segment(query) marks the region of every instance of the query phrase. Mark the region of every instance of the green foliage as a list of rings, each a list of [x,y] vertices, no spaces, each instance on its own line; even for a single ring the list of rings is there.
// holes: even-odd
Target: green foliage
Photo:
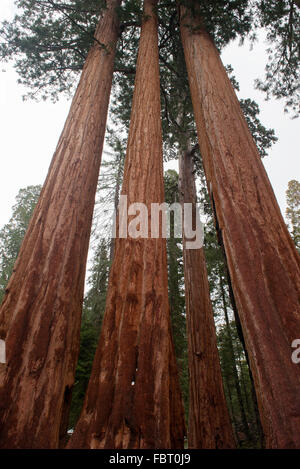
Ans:
[[[93,42],[95,28],[101,13],[105,7],[105,0],[17,0],[18,13],[11,22],[4,21],[0,28],[0,60],[13,60],[19,76],[19,81],[29,89],[28,97],[58,100],[60,92],[70,96],[78,74],[81,70],[88,52]],[[299,78],[300,10],[292,0],[206,0],[181,0],[180,3],[190,7],[194,13],[200,14],[204,24],[219,49],[238,37],[243,41],[247,37],[255,41],[257,31],[261,28],[266,29],[269,46],[265,80],[257,80],[256,86],[267,93],[268,97],[272,95],[278,98],[284,98],[286,102],[286,109],[291,109],[297,116],[299,112]],[[128,97],[132,94],[139,30],[142,18],[142,0],[125,0],[119,10],[121,24],[120,31],[121,36],[116,59],[115,87],[120,88],[120,94]],[[166,83],[173,81],[173,88],[179,85],[181,80],[186,83],[185,65],[182,59],[177,11],[178,4],[177,0],[171,0],[167,6],[162,2],[158,3],[160,48],[160,55],[162,70],[162,90],[171,95],[174,89],[167,90]],[[177,120],[169,107],[163,111],[167,120]],[[126,106],[127,120],[130,107]]]
[[[294,117],[298,117],[300,112],[300,48],[300,10],[293,0],[256,0],[259,25],[267,30],[267,39],[269,46],[267,50],[268,54],[268,62],[266,66],[266,74],[264,80],[256,80],[256,87],[267,93],[267,99],[271,96],[285,99],[285,110],[292,112]]]
[[[93,322],[88,320],[83,316],[80,339],[80,350],[78,362],[77,364],[75,380],[73,388],[69,422],[69,428],[73,430],[79,417],[82,407],[86,390],[90,376],[95,353],[98,341],[98,332]]]
[[[96,0],[19,0],[16,3],[20,10],[11,23],[6,21],[1,25],[0,34],[2,40],[0,47],[0,58],[7,60],[14,59],[16,69],[20,78],[18,82],[29,88],[28,98],[50,98],[55,101],[60,93],[69,94],[77,74],[81,71],[87,54],[92,44],[94,31],[104,2]]]
[[[30,90],[26,96],[33,99],[51,99],[55,102],[61,93],[71,97],[77,78],[83,67],[87,54],[93,43],[95,29],[100,16],[106,5],[105,0],[17,0],[16,4],[19,8],[18,13],[11,22],[4,21],[0,28],[0,60],[7,61],[13,59],[15,68],[19,76],[19,83],[23,84]],[[127,21],[137,20],[136,16],[141,2],[137,0],[130,0],[126,2],[126,7],[120,10],[121,22],[126,16]],[[123,61],[126,69],[126,56]],[[129,42],[127,37],[125,42]]]
[[[291,180],[288,184],[288,188],[286,192],[286,199],[287,203],[286,214],[289,224],[289,229],[292,237],[300,254],[300,183],[296,180]]]
[[[193,14],[201,17],[206,29],[213,38],[218,48],[220,49],[237,37],[244,39],[250,32],[254,24],[254,12],[249,1],[250,0],[208,0],[204,2],[201,0],[181,0],[179,3],[184,5],[190,8]]]
[[[238,442],[241,447],[259,447],[259,438],[254,405],[252,395],[251,382],[247,363],[241,342],[239,340],[235,323],[232,321],[227,325],[225,324],[218,328],[218,344],[224,385],[224,389]],[[241,411],[241,404],[242,404],[248,426],[245,428]],[[237,371],[239,391],[239,396],[235,376]]]
[[[105,309],[107,287],[108,285],[108,278],[110,265],[109,254],[109,247],[107,242],[105,239],[101,239],[95,251],[88,279],[88,284],[89,288],[85,297],[83,312],[84,318],[93,323],[95,328],[99,332]]]
[[[1,303],[4,295],[6,286],[12,273],[14,264],[16,260],[22,242],[35,206],[38,200],[41,189],[41,186],[37,185],[38,186],[29,186],[20,190],[16,198],[16,203],[12,209],[12,215],[9,222],[1,229],[0,234],[0,303]]]

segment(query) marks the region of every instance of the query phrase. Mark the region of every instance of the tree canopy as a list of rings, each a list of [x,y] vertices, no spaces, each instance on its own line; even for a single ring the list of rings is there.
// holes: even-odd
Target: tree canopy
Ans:
[[[13,60],[21,83],[29,88],[28,97],[57,100],[61,93],[71,95],[76,78],[81,70],[88,51],[93,43],[96,24],[105,6],[105,0],[17,0],[18,12],[12,21],[4,21],[0,28],[0,60]],[[256,81],[256,86],[270,96],[284,99],[286,108],[292,112],[295,116],[299,114],[299,73],[300,13],[298,2],[291,0],[223,0],[209,1],[172,0],[167,6],[161,1],[158,6],[160,21],[159,27],[160,43],[160,58],[162,70],[180,76],[182,71],[178,67],[175,51],[179,36],[178,29],[177,7],[179,2],[199,9],[207,30],[212,35],[218,48],[221,49],[235,38],[255,40],[261,27],[266,31],[268,59],[265,79]],[[120,33],[120,45],[116,63],[116,71],[127,76],[134,73],[137,47],[138,31],[142,14],[142,2],[138,0],[126,0],[119,12],[121,22]]]

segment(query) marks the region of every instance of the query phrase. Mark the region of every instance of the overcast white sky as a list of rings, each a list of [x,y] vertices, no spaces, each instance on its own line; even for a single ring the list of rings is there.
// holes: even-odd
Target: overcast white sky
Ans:
[[[62,99],[56,104],[48,102],[35,103],[30,101],[24,102],[21,97],[25,90],[17,84],[17,76],[12,67],[0,64],[0,157],[1,161],[0,182],[0,228],[9,220],[12,206],[19,189],[28,185],[43,184],[49,165],[70,106],[70,102]],[[253,83],[255,78],[263,76],[265,44],[261,41],[251,52],[248,45],[240,47],[235,43],[227,47],[222,56],[224,64],[229,64],[233,66],[235,75],[240,84],[240,97],[256,99],[261,109],[261,120],[264,125],[275,129],[279,141],[274,145],[264,163],[282,211],[285,212],[285,192],[287,188],[288,181],[292,179],[300,179],[299,137],[300,131],[300,121],[290,119],[283,111],[283,102],[274,101],[265,102],[263,93],[253,90]],[[0,21],[11,18],[13,11],[13,0],[0,0]],[[4,67],[7,71],[3,72]]]

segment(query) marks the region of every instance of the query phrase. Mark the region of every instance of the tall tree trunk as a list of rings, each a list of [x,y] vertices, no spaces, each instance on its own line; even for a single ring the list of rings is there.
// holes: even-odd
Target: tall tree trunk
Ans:
[[[219,271],[220,287],[222,299],[224,315],[225,319],[226,327],[228,338],[229,349],[230,355],[230,365],[237,395],[238,404],[240,409],[240,414],[242,422],[244,432],[248,439],[251,440],[250,432],[243,401],[238,372],[236,362],[234,351],[232,336],[231,331],[226,302],[225,292],[224,287],[222,275],[221,271]]]
[[[1,370],[0,385],[0,448],[57,448],[60,434],[63,438],[65,433],[76,364],[79,350],[79,337],[86,262],[98,175],[104,138],[113,71],[115,50],[119,32],[117,10],[120,0],[109,0],[95,33],[96,41],[88,55],[72,105],[49,170],[40,198],[30,223],[11,277],[1,309],[0,322],[0,338],[6,341],[7,356],[5,369]]]
[[[165,239],[135,238],[116,238],[113,264],[111,269],[106,308],[100,339],[82,413],[68,447],[75,448],[181,448],[183,444],[184,418],[171,334],[168,293]],[[160,97],[157,20],[154,10],[158,0],[145,0],[138,59],[122,193],[127,196],[128,205],[137,202],[146,204],[149,212],[151,203],[160,203],[164,202],[162,151],[162,139],[160,115]]]
[[[236,96],[212,40],[204,30],[200,19],[193,16],[182,7],[181,12],[181,29],[200,147],[210,194],[216,209],[217,221],[221,230],[233,288],[245,339],[256,389],[262,424],[268,448],[300,448],[300,369],[291,360],[291,342],[300,337],[299,306],[300,284],[300,259],[288,232],[260,157],[244,118]]]
[[[184,236],[184,266],[189,356],[190,386],[189,426],[188,437],[189,448],[204,448],[208,449],[223,448],[235,448],[233,432],[223,388],[222,378],[218,352],[215,327],[209,289],[205,257],[203,248],[199,249],[186,249],[186,239]],[[196,211],[196,193],[195,182],[193,173],[194,169],[193,159],[190,152],[186,152],[180,158],[180,192],[182,203],[188,203],[193,204],[194,212]]]

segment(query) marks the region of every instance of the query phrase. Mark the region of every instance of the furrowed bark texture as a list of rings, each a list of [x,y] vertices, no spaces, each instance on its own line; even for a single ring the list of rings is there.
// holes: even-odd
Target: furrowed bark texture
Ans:
[[[74,448],[183,448],[184,423],[182,403],[171,335],[167,279],[166,244],[164,239],[116,238],[114,259],[110,276],[106,308],[100,339],[82,413],[68,447]],[[144,18],[142,26],[134,94],[122,192],[128,199],[128,204],[139,202],[148,205],[150,226],[150,204],[164,202],[162,154],[162,139],[160,115],[160,94],[158,52],[157,21],[154,9],[158,1],[144,0]]]
[[[300,448],[300,368],[291,361],[292,351],[291,344],[293,340],[300,337],[300,267],[299,256],[286,227],[264,167],[241,110],[236,96],[212,40],[202,28],[192,32],[188,25],[199,27],[201,23],[187,14],[183,7],[181,13],[181,30],[197,128],[200,148],[204,164],[208,186],[215,209],[217,221],[221,231],[234,293],[242,326],[255,384],[261,418],[268,448]]]
[[[217,346],[216,333],[210,296],[205,256],[203,247],[199,249],[187,249],[185,236],[184,239],[184,265],[188,344],[190,381],[189,421],[188,432],[188,444],[191,449],[222,449],[235,447],[233,432],[224,394],[219,356]],[[180,195],[182,204],[188,203],[193,205],[195,214],[197,201],[194,174],[194,167],[193,158],[190,152],[186,152],[180,156]]]
[[[113,72],[115,49],[118,36],[118,19],[116,9],[121,3],[117,0],[109,0],[94,35],[103,46],[96,42],[88,55],[72,105],[55,153],[38,203],[29,226],[11,277],[1,309],[0,320],[0,337],[6,341],[7,363],[2,367],[0,379],[0,448],[54,448],[58,446],[59,436],[65,433],[75,369],[79,348],[79,337],[86,262],[96,189],[103,144]]]

